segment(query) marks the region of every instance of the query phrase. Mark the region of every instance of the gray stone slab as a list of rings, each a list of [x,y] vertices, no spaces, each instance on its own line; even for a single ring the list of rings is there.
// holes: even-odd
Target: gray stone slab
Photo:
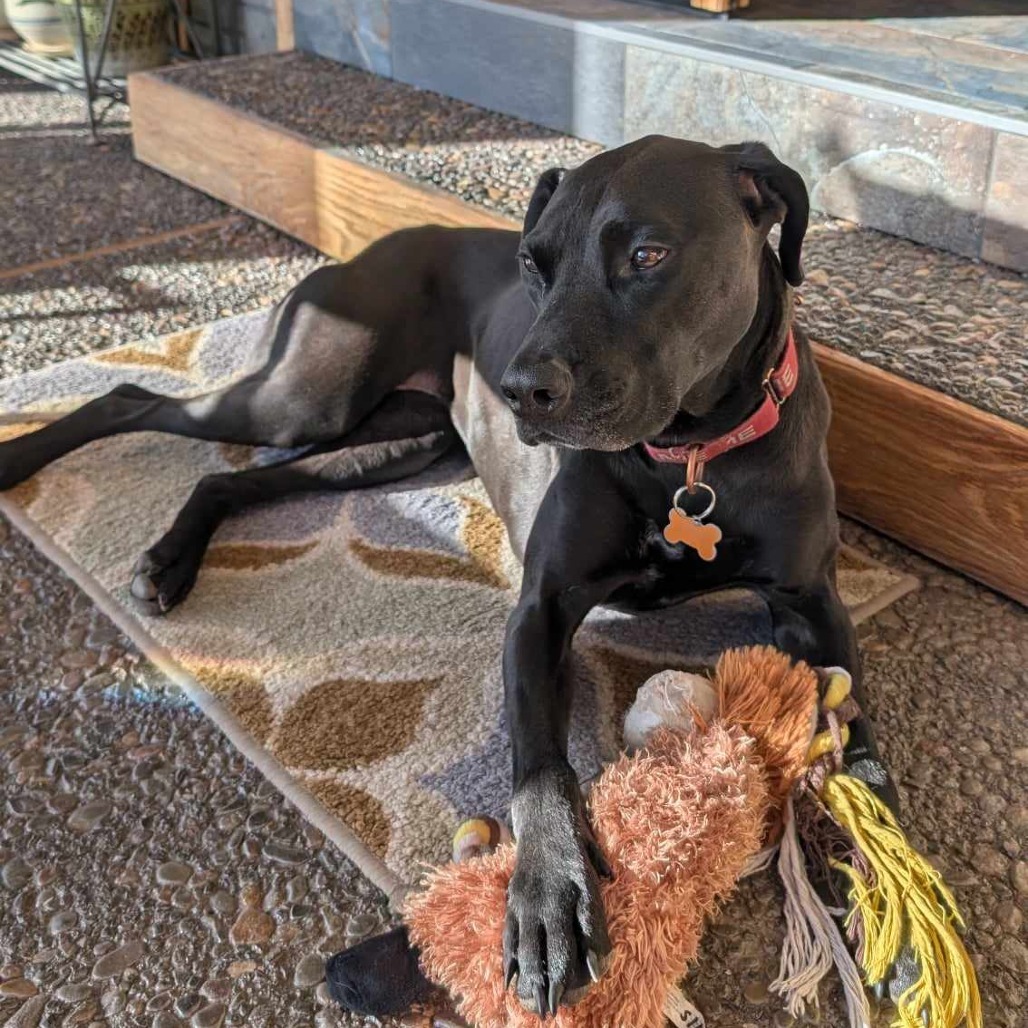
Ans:
[[[718,145],[749,139],[763,140],[804,175],[817,209],[968,256],[979,256],[993,137],[992,130],[972,124],[673,54],[629,46],[626,58],[625,136],[628,140],[654,131],[703,140]]]
[[[447,0],[391,0],[393,74],[399,80],[609,145],[621,141],[624,80],[624,44],[601,36],[576,32],[570,23],[513,17],[499,9],[469,6]]]
[[[1028,137],[1017,136],[1006,133],[997,133],[990,187],[985,209],[985,221],[982,254],[983,259],[1011,267],[1028,269]]]
[[[277,48],[277,28],[275,15],[272,8],[259,3],[247,2],[239,5],[237,15],[238,44],[240,52],[250,54],[273,53]]]
[[[297,49],[334,59],[346,64],[386,76],[393,75],[390,38],[390,0],[294,0],[294,26]]]
[[[775,64],[786,62],[795,67],[818,69],[829,75],[860,78],[903,92],[909,89],[944,100],[1023,118],[1028,97],[1028,54],[1015,50],[981,45],[969,39],[957,40],[906,29],[903,25],[860,20],[730,21],[684,18],[659,25],[662,35],[765,59]]]
[[[642,4],[635,0],[566,0],[470,0],[463,0],[466,5],[484,7],[490,4],[522,10],[528,17],[554,17],[589,22],[623,23],[638,20],[664,22],[681,16],[681,11],[669,6]]]
[[[1007,15],[994,16],[893,18],[879,20],[879,24],[904,31],[1016,51],[1028,54],[1028,19]]]
[[[972,32],[959,37],[931,31],[903,30],[874,18],[853,19],[854,12],[832,12],[836,17],[812,18],[809,10],[721,21],[677,7],[604,0],[435,0],[421,5],[436,16],[442,7],[470,9],[493,20],[527,21],[555,33],[595,36],[611,42],[657,49],[899,105],[918,111],[960,118],[1016,134],[1028,134],[1028,122],[1023,103],[1024,53],[1015,45],[1001,46],[977,40]],[[515,44],[522,36],[512,29],[509,39]],[[922,23],[913,17],[902,20],[916,26]],[[464,51],[455,60],[465,60]]]

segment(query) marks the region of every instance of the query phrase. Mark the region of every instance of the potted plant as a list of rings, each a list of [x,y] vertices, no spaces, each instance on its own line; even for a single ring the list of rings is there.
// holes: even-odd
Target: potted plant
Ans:
[[[154,67],[166,63],[168,56],[168,8],[166,0],[116,0],[102,68],[103,75],[122,77],[132,72]],[[108,0],[81,0],[84,33],[91,66],[95,70]],[[75,0],[58,0],[58,5],[66,27],[78,51],[78,30]],[[9,4],[18,0],[6,0]]]
[[[5,3],[0,2],[0,40],[10,40],[15,38],[15,34],[6,15]]]

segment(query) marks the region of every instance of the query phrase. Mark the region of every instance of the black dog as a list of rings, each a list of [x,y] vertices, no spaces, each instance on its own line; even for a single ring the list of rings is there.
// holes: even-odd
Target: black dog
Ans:
[[[801,283],[800,250],[808,220],[808,198],[801,178],[759,143],[720,148],[656,136],[596,156],[576,170],[544,173],[530,202],[522,233],[426,227],[390,235],[347,265],[322,268],[300,283],[279,305],[248,375],[227,388],[182,401],[123,386],[35,433],[0,445],[0,487],[6,488],[87,441],[122,432],[158,430],[225,442],[309,448],[289,463],[202,479],[169,531],[138,563],[131,592],[150,613],[163,612],[186,597],[218,522],[249,505],[300,490],[347,489],[392,481],[414,474],[463,441],[525,565],[523,592],[509,623],[503,661],[514,778],[512,818],[519,846],[505,933],[506,966],[523,1002],[540,1012],[553,1011],[599,975],[609,945],[597,884],[605,863],[592,838],[567,752],[570,693],[565,671],[572,636],[590,609],[602,603],[635,610],[670,605],[704,592],[745,584],[766,598],[779,647],[816,665],[845,665],[860,682],[854,631],[833,584],[838,527],[825,447],[829,404],[806,341],[795,333],[796,387],[785,403],[766,379],[782,361],[791,326],[790,289]],[[673,495],[684,483],[683,466],[655,461],[644,443],[663,448],[719,440],[760,410],[769,392],[781,411],[777,428],[710,461],[701,478],[717,496],[714,516],[723,536],[711,561],[663,536]],[[851,743],[848,759],[879,769],[866,721]],[[778,260],[766,241],[774,224],[783,223]]]

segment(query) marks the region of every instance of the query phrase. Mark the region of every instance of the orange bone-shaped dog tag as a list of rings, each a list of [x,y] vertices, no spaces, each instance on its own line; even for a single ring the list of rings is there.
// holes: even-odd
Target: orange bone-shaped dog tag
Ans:
[[[674,508],[669,513],[669,521],[663,532],[665,538],[670,544],[681,543],[694,549],[702,560],[711,561],[716,558],[716,545],[722,538],[722,530],[716,525],[703,523]]]

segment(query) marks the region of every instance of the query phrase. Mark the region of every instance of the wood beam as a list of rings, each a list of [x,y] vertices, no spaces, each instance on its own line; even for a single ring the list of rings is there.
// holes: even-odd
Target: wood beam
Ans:
[[[834,407],[828,449],[841,511],[1023,602],[1028,604],[1028,430],[819,344],[814,350]]]
[[[370,243],[396,229],[431,223],[454,226],[511,227],[510,219],[471,206],[452,195],[368,165],[249,114],[166,81],[157,74],[146,72],[130,75],[129,86],[135,156],[143,162],[263,220],[339,259],[348,260]]]
[[[275,0],[276,42],[276,46],[279,51],[287,51],[295,49],[295,37],[293,0]]]

